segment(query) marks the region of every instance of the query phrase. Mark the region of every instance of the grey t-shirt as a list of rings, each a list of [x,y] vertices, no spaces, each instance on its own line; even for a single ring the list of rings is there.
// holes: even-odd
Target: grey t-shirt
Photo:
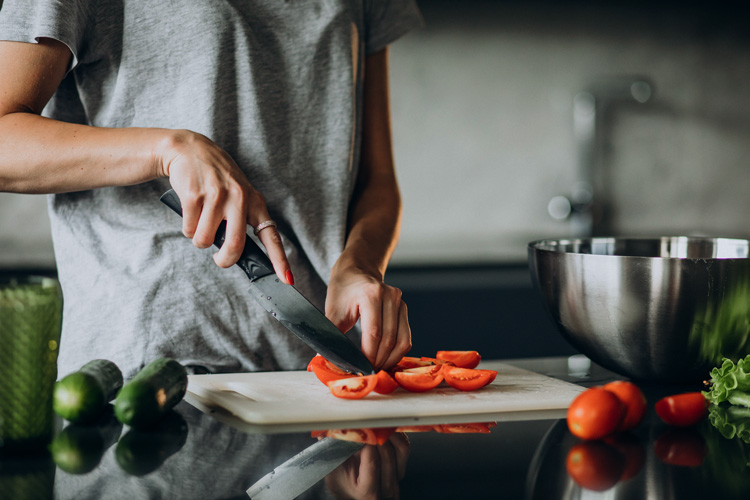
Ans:
[[[347,213],[358,168],[363,60],[422,22],[414,1],[276,0],[240,1],[170,0],[5,0],[0,11],[0,39],[33,42],[45,36],[64,42],[74,55],[69,73],[43,114],[58,119],[105,127],[155,127],[189,129],[206,135],[227,151],[265,197],[272,217],[278,224],[298,288],[322,310],[329,273],[344,245]],[[248,294],[248,280],[239,268],[221,269],[210,258],[215,249],[199,250],[181,234],[181,220],[157,200],[170,187],[166,178],[143,184],[50,195],[49,202],[54,248],[65,300],[59,371],[62,376],[94,358],[107,358],[117,363],[127,377],[156,357],[167,356],[214,372],[301,369],[314,353],[276,322]]]

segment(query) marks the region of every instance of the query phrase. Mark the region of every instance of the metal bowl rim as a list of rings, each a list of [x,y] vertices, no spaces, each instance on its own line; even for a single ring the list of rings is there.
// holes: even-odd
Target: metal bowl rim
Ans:
[[[681,240],[695,242],[724,242],[731,244],[744,245],[750,248],[750,239],[722,237],[680,236],[666,236],[654,237],[646,236],[624,237],[600,236],[594,237],[552,238],[540,239],[529,242],[527,247],[530,252],[578,256],[585,256],[598,258],[627,259],[672,260],[695,260],[748,261],[750,257],[712,257],[696,259],[684,257],[662,256],[597,254],[564,250],[553,247],[573,244],[598,243],[598,244],[633,241],[650,241]],[[541,248],[546,245],[550,248]]]

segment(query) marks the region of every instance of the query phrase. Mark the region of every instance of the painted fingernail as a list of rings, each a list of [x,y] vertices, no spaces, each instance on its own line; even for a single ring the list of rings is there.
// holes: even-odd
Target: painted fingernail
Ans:
[[[285,274],[286,279],[289,285],[294,285],[294,278],[292,273],[291,270],[287,270]]]

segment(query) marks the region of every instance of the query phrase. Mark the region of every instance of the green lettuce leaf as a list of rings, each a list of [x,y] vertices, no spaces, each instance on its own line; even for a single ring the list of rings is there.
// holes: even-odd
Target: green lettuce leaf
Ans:
[[[704,421],[698,427],[705,439],[709,449],[703,465],[695,473],[700,474],[703,480],[702,484],[706,486],[704,491],[699,491],[697,496],[689,495],[696,498],[731,499],[747,498],[750,490],[750,443],[750,409],[739,406],[729,405],[718,406],[711,404],[709,408],[709,424]]]
[[[750,444],[750,408],[730,405],[725,407],[723,406],[710,405],[709,410],[709,419],[712,425],[727,439],[739,438],[745,443]]]
[[[703,393],[712,403],[717,405],[723,402],[728,402],[732,404],[750,407],[750,354],[742,359],[738,360],[736,364],[731,360],[724,357],[721,366],[713,368],[710,373],[711,377],[711,386],[709,390]]]

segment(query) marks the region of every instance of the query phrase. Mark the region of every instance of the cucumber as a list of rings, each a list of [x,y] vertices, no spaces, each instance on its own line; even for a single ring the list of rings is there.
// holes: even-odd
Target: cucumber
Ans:
[[[141,476],[151,473],[160,467],[166,459],[178,452],[186,444],[188,433],[188,425],[182,416],[174,410],[170,410],[154,425],[146,429],[131,429],[118,441],[115,451],[115,458],[120,467],[130,475]]]
[[[146,366],[130,381],[119,392],[115,400],[115,414],[118,420],[124,424],[134,428],[141,429],[154,425],[183,398],[187,387],[187,370],[178,362],[169,358],[159,358]]]
[[[84,365],[79,371],[69,374],[55,384],[53,399],[53,408],[56,413],[65,419],[77,423],[90,423],[100,416],[108,403],[114,398],[123,385],[123,377],[119,368],[110,361],[102,359],[95,359]]]
[[[85,474],[97,467],[107,449],[117,442],[122,430],[122,424],[115,418],[112,406],[107,404],[108,409],[103,414],[93,425],[87,425],[72,423],[67,426],[55,437],[50,446],[50,450],[53,460],[60,469],[71,474]]]

